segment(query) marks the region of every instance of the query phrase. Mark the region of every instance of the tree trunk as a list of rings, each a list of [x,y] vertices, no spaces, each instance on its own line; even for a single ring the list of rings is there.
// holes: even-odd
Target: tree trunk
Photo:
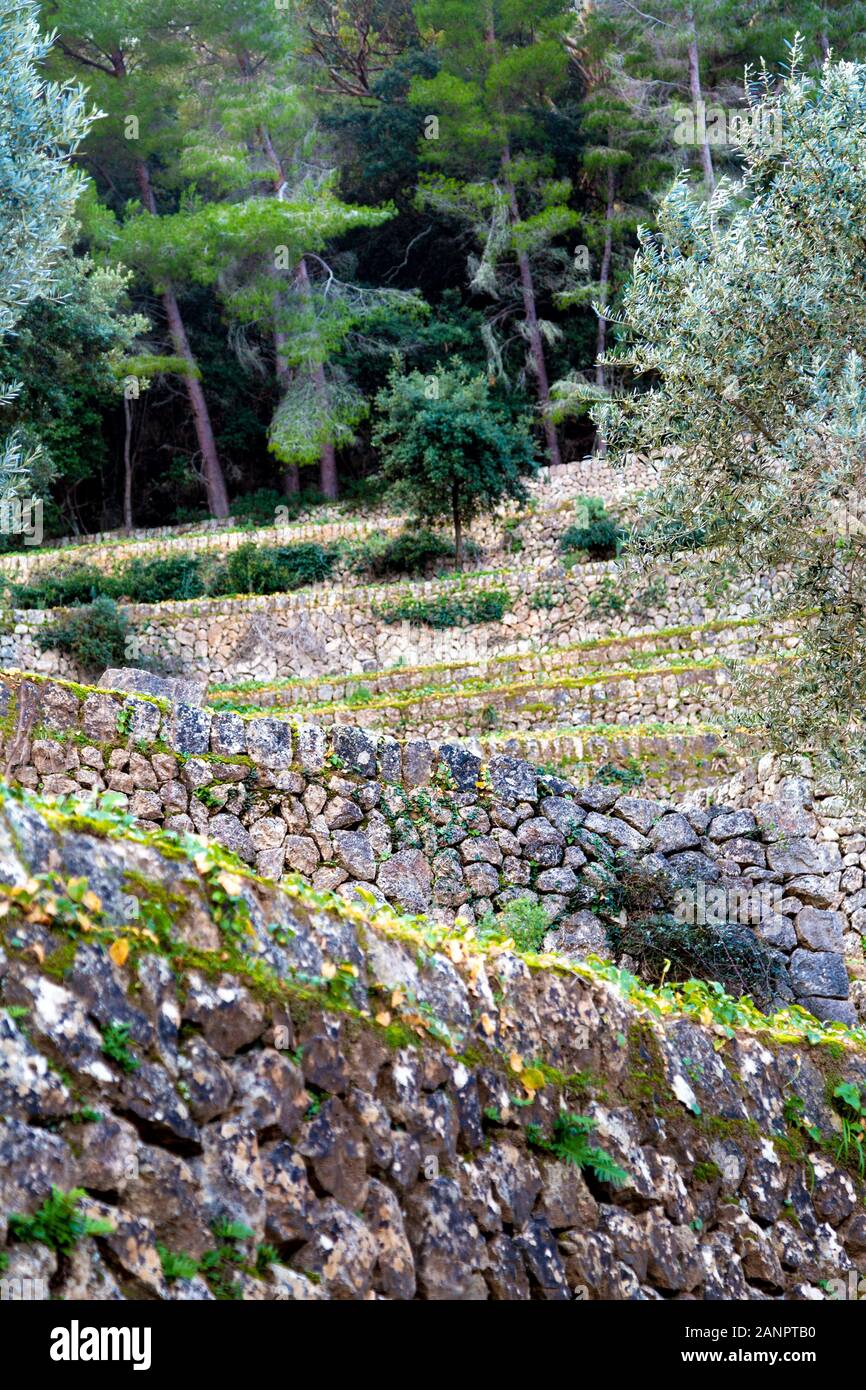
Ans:
[[[452,513],[455,543],[455,561],[457,569],[462,569],[463,563],[463,547],[462,526],[459,502],[459,490],[456,481],[452,486]]]
[[[527,252],[517,252],[517,259],[531,356],[536,379],[536,389],[541,409],[543,427],[550,465],[562,463],[555,425],[549,415],[550,391],[542,338],[538,323],[535,290],[529,258]],[[502,172],[512,224],[521,220],[515,187],[510,175],[510,147],[506,136],[501,159]],[[485,42],[493,58],[497,57],[497,44],[493,6],[488,2],[485,13]]]
[[[529,257],[525,251],[519,251],[517,256],[524,310],[527,326],[529,346],[536,378],[536,390],[542,414],[543,427],[550,465],[561,464],[561,458],[555,424],[549,415],[550,393],[542,338],[538,323],[535,291]],[[515,223],[521,219],[515,188],[509,174],[510,152],[507,145],[503,152],[502,165],[506,194],[508,198],[511,221]]]
[[[132,413],[130,402],[124,391],[123,401],[125,428],[123,453],[124,465],[123,521],[125,533],[131,534],[133,527],[132,502],[132,466],[131,447]]]
[[[172,286],[169,282],[162,291],[162,300],[175,353],[187,363],[189,369],[184,375],[184,383],[192,411],[200,454],[209,510],[212,516],[219,518],[228,517],[230,509],[225,481],[219,459],[206,400],[198,373],[197,363],[189,343],[176,295]],[[148,165],[140,158],[135,165],[143,206],[152,215],[158,215]]]
[[[615,188],[614,170],[610,168],[607,175],[605,239],[599,278],[599,297],[600,307],[606,308],[608,303],[612,252],[612,240]],[[601,313],[598,318],[597,339],[596,384],[603,389],[606,384],[604,367],[599,360],[606,350],[606,332],[607,318]]]
[[[274,331],[275,368],[278,385],[282,388],[288,383],[291,373],[285,352],[286,335],[276,325]],[[283,492],[290,499],[300,492],[300,481],[299,468],[296,463],[284,464],[281,476]],[[274,297],[274,321],[275,325],[279,322],[279,312],[280,296],[278,292]]]
[[[277,383],[282,388],[288,384],[291,374],[285,350],[287,336],[279,327],[282,297],[278,289],[272,299],[273,309],[275,364]],[[260,144],[273,169],[273,186],[274,196],[279,199],[284,180],[284,170],[267,128],[262,126],[259,131]],[[281,476],[283,491],[288,498],[295,497],[300,491],[300,475],[297,463],[284,464]],[[248,64],[244,56],[240,60],[241,71],[248,76]],[[273,275],[278,279],[278,272],[274,266]]]
[[[320,460],[320,490],[325,498],[332,500],[338,498],[338,483],[335,448],[332,440],[327,440],[321,445]],[[309,368],[319,402],[323,419],[327,416],[327,382],[323,363],[317,360]],[[309,300],[311,296],[310,281],[305,259],[301,257],[297,273],[301,296],[305,300]]]
[[[697,31],[693,12],[689,12],[688,16],[690,40],[688,47],[688,67],[690,91],[695,120],[698,120],[702,102]],[[706,130],[706,122],[704,122],[703,139],[700,144],[704,179],[708,194],[714,191],[715,181],[712,157]]]
[[[610,168],[607,175],[605,236],[599,280],[599,299],[600,307],[606,309],[608,303],[612,256],[612,242],[614,205],[616,184],[614,170]],[[597,329],[597,349],[595,369],[596,384],[603,391],[606,387],[605,369],[600,359],[606,350],[607,338],[607,320],[605,314],[599,314]],[[604,457],[607,449],[606,441],[601,433],[597,432],[595,444],[595,452],[597,456]]]

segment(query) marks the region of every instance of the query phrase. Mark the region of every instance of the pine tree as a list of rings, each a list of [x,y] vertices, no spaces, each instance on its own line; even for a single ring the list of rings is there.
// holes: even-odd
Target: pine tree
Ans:
[[[187,55],[175,6],[165,0],[56,0],[51,14],[58,30],[57,49],[59,65],[84,77],[107,116],[85,151],[92,167],[104,182],[120,180],[127,195],[119,199],[124,205],[134,188],[143,213],[161,224],[155,238],[142,238],[141,250],[168,234],[163,227],[154,167],[172,162],[178,137],[176,111],[183,82],[183,66]],[[150,283],[160,296],[174,353],[187,364],[182,376],[194,423],[208,507],[213,517],[226,517],[229,512],[228,494],[198,365],[190,343],[175,282],[153,260],[129,258],[128,263],[149,277]],[[135,240],[125,239],[127,253],[135,248]]]
[[[288,493],[299,490],[298,466],[318,461],[320,490],[328,499],[338,496],[336,448],[353,440],[355,425],[367,407],[331,363],[334,352],[377,297],[341,279],[323,255],[332,239],[356,228],[378,226],[391,215],[390,210],[347,205],[337,198],[314,115],[298,82],[299,31],[286,14],[276,25],[271,0],[202,0],[190,28],[196,58],[193,98],[186,104],[182,167],[205,195],[221,202],[218,236],[227,257],[216,269],[228,311],[242,326],[263,325],[273,342],[273,361],[281,398],[269,432],[271,450],[286,466],[283,483]],[[209,237],[214,233],[210,219],[205,219]]]
[[[418,109],[430,114],[426,156],[442,172],[429,178],[424,195],[432,206],[451,210],[472,224],[482,245],[481,254],[470,262],[472,288],[504,306],[490,321],[487,340],[493,371],[501,370],[501,341],[517,306],[509,301],[508,269],[513,268],[521,313],[519,330],[525,341],[541,414],[549,463],[561,462],[557,431],[548,409],[550,396],[545,346],[557,333],[553,324],[539,316],[537,274],[545,259],[556,264],[555,288],[562,290],[568,282],[562,253],[551,249],[573,228],[578,218],[569,206],[570,182],[552,176],[550,159],[534,147],[534,133],[541,115],[566,87],[569,63],[563,39],[570,15],[562,0],[517,0],[507,4],[469,0],[428,0],[417,8],[422,27],[435,42],[442,69],[434,78],[414,81],[411,96]]]

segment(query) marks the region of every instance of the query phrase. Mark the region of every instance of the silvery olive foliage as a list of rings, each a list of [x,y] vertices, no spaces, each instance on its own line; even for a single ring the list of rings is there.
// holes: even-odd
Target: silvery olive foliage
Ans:
[[[604,359],[621,390],[592,410],[614,456],[631,451],[659,458],[661,482],[644,506],[632,550],[648,555],[673,553],[701,579],[712,574],[720,584],[736,573],[766,576],[766,615],[794,615],[799,636],[795,659],[738,672],[745,708],[735,712],[734,723],[762,730],[776,749],[814,754],[852,787],[866,788],[866,335],[866,66],[828,62],[819,73],[799,72],[796,41],[789,72],[776,81],[766,71],[746,83],[753,120],[741,123],[742,182],[722,181],[708,203],[684,181],[677,181],[661,206],[657,233],[643,232],[618,326],[618,344]],[[705,550],[682,548],[684,538],[704,534]]]
[[[53,40],[39,31],[37,5],[27,0],[0,0],[0,334],[11,332],[27,305],[38,297],[50,295],[83,177],[69,162],[97,113],[87,113],[83,91],[79,86],[45,81],[40,70]],[[19,435],[0,442],[0,494],[23,481],[29,458]],[[0,387],[0,404],[8,403],[16,393],[15,384]]]

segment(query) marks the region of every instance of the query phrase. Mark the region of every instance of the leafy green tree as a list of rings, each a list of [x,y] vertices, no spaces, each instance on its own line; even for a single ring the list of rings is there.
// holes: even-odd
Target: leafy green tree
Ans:
[[[863,486],[866,439],[866,270],[862,251],[866,193],[866,66],[845,63],[825,66],[818,74],[800,74],[795,44],[791,79],[775,86],[769,77],[742,137],[745,174],[742,190],[722,180],[710,208],[680,179],[661,206],[658,233],[645,233],[622,310],[622,340],[605,362],[623,383],[650,383],[596,408],[596,418],[615,451],[650,452],[664,461],[662,486],[648,499],[642,521],[642,547],[652,554],[669,552],[689,532],[703,531],[712,550],[703,566],[694,553],[687,558],[692,573],[764,575],[767,613],[799,616],[799,642],[793,659],[743,679],[749,706],[741,720],[766,732],[776,748],[816,753],[866,786],[866,578],[866,503]],[[762,138],[769,127],[779,139]]]
[[[427,0],[416,8],[422,27],[434,39],[442,69],[432,78],[414,80],[411,97],[418,109],[428,113],[425,148],[429,162],[441,171],[428,179],[423,193],[427,205],[451,212],[472,226],[481,252],[470,261],[471,288],[499,302],[499,310],[487,324],[486,343],[493,368],[502,371],[501,346],[519,305],[518,333],[524,338],[542,418],[549,463],[561,462],[557,430],[548,410],[549,385],[545,346],[557,336],[554,324],[539,315],[537,281],[540,274],[550,289],[565,290],[571,261],[558,244],[578,220],[569,203],[571,184],[555,174],[548,152],[536,148],[534,132],[549,104],[557,99],[568,81],[568,59],[563,38],[570,21],[570,8],[560,0],[492,0],[480,6],[476,0]]]
[[[37,5],[27,0],[0,0],[0,275],[0,337],[12,331],[29,304],[56,291],[57,262],[62,255],[77,198],[82,188],[82,177],[69,163],[96,115],[86,113],[83,90],[74,84],[62,85],[46,81],[41,70],[51,42],[39,32]],[[25,449],[21,434],[14,434],[0,447],[0,492],[8,492],[13,485],[21,485],[35,457]],[[0,403],[8,404],[16,397],[18,386],[0,387]]]
[[[457,564],[463,564],[463,528],[476,516],[491,509],[506,498],[522,500],[527,496],[524,479],[535,469],[534,452],[526,418],[514,418],[508,406],[496,396],[486,374],[477,374],[455,358],[433,376],[414,371],[405,375],[395,366],[387,386],[376,400],[382,416],[373,441],[382,448],[383,474],[391,482],[399,485],[422,521],[452,520]]]

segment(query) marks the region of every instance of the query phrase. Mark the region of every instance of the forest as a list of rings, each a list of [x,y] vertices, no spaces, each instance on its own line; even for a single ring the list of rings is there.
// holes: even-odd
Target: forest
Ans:
[[[804,67],[815,69],[827,55],[855,60],[863,50],[862,5],[764,0],[597,0],[508,0],[487,6],[470,0],[148,0],[51,0],[41,7],[43,26],[53,32],[45,69],[53,80],[81,84],[89,117],[74,156],[82,181],[53,295],[35,298],[0,348],[0,381],[21,384],[2,416],[30,460],[48,537],[232,516],[272,522],[276,508],[381,496],[389,414],[414,408],[440,374],[503,449],[531,450],[535,464],[566,462],[600,446],[582,394],[622,385],[623,374],[597,360],[616,341],[618,306],[642,225],[652,227],[660,198],[683,170],[707,195],[740,165],[733,128],[760,67],[783,70],[798,32]]]

